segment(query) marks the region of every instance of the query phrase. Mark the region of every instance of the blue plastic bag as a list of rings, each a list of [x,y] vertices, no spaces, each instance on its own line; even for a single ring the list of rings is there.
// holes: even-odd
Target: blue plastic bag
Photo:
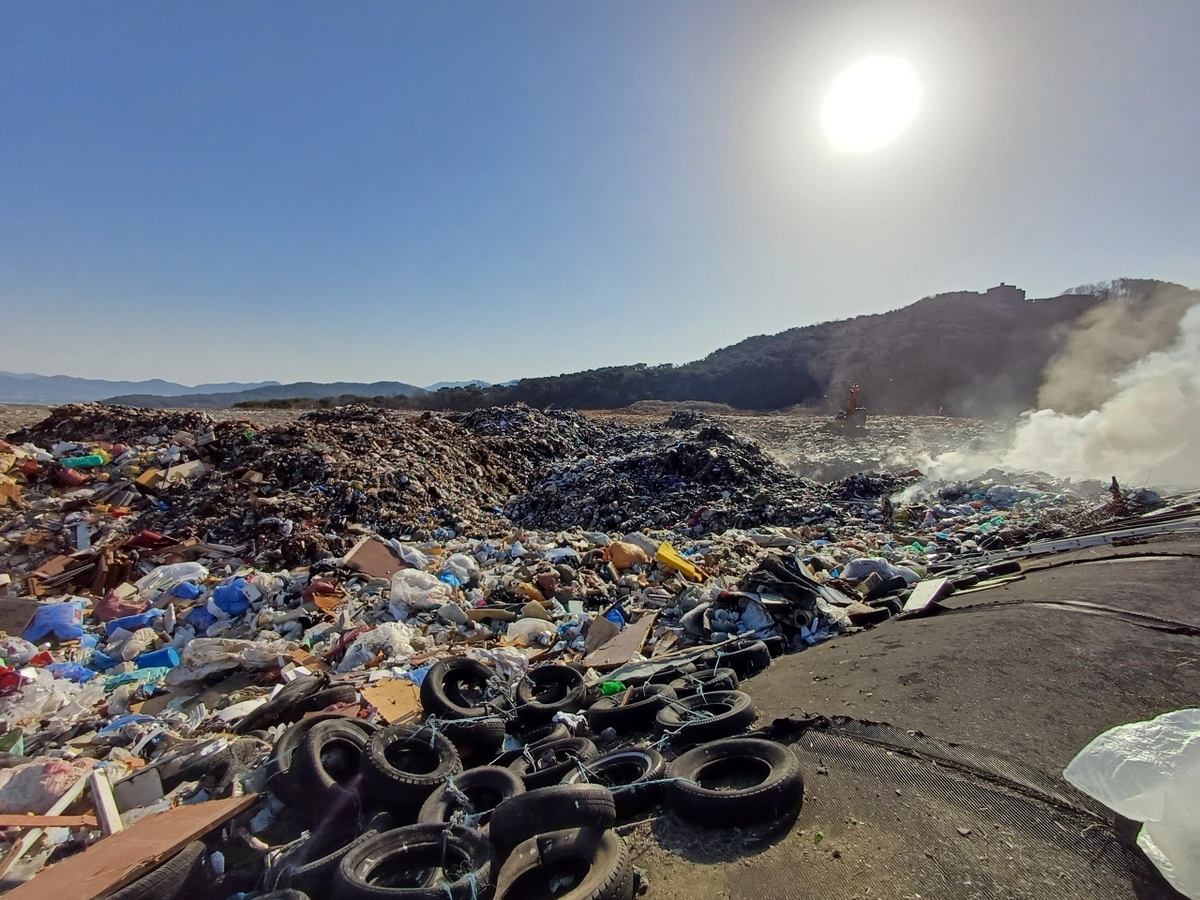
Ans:
[[[195,607],[187,616],[184,620],[184,623],[195,630],[198,634],[202,634],[217,621],[216,617],[206,609],[202,607]]]
[[[81,600],[72,600],[64,602],[43,605],[37,610],[21,637],[31,643],[38,644],[51,637],[63,642],[82,639],[83,631],[83,618],[86,602]]]
[[[169,595],[180,598],[184,600],[193,600],[199,597],[204,591],[202,588],[190,582],[182,582],[168,591]]]
[[[250,608],[250,600],[246,593],[247,583],[245,579],[238,577],[228,584],[220,586],[213,591],[212,600],[217,607],[232,617],[240,616]]]
[[[84,683],[97,676],[97,672],[78,663],[72,662],[61,662],[48,665],[46,669],[57,678],[61,678],[80,683]]]

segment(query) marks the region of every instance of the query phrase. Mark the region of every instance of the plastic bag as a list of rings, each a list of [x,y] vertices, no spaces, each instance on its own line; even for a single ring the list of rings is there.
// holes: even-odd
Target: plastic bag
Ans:
[[[872,573],[877,573],[885,580],[898,576],[902,577],[910,585],[920,582],[920,576],[911,569],[903,566],[897,566],[885,559],[874,557],[860,557],[847,563],[839,576],[846,581],[855,582],[862,581]]]
[[[215,589],[211,598],[211,603],[224,613],[232,617],[236,617],[243,614],[250,608],[251,602],[261,596],[261,590],[240,577]]]
[[[449,586],[430,574],[422,571],[409,569],[397,571],[392,577],[391,592],[389,607],[397,620],[405,618],[412,611],[422,611],[452,601],[453,591]]]
[[[1098,736],[1081,751],[1063,771],[1067,781],[1128,819],[1144,822],[1137,843],[1174,888],[1192,900],[1200,900],[1200,709],[1181,709],[1147,721],[1118,726]]]
[[[79,759],[72,761],[50,758],[0,770],[0,814],[45,814],[77,781],[91,770],[95,763],[93,759]]]
[[[359,635],[347,650],[341,662],[337,667],[338,673],[345,673],[361,668],[374,661],[381,652],[385,655],[382,665],[396,665],[404,663],[416,652],[410,641],[420,632],[411,626],[398,622],[386,622],[380,624],[372,631]]]
[[[471,577],[479,573],[479,567],[476,561],[471,557],[461,553],[455,553],[445,560],[442,567],[442,574],[453,574],[459,581],[461,585],[470,581]]]
[[[618,570],[628,569],[635,565],[648,565],[651,561],[650,557],[643,548],[637,545],[620,541],[615,541],[605,548],[604,559],[612,562]]]
[[[179,583],[200,581],[208,577],[210,571],[198,562],[183,562],[158,567],[136,582],[135,586],[144,600],[153,600],[161,593],[170,589]]]
[[[51,637],[55,637],[60,641],[79,640],[83,634],[83,612],[87,604],[84,600],[69,600],[65,602],[47,604],[38,608],[23,635],[24,639],[35,644],[39,643]]]
[[[220,672],[238,668],[257,670],[281,664],[283,660],[297,645],[281,639],[264,641],[255,641],[215,638],[196,638],[182,647],[180,654],[180,664],[171,670],[167,680],[173,686],[203,679]],[[147,673],[155,670],[140,670]]]

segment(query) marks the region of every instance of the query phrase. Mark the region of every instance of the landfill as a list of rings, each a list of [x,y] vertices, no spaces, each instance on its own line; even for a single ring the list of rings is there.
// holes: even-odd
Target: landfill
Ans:
[[[737,687],[786,653],[928,612],[940,597],[1020,575],[1019,554],[1170,506],[1153,491],[994,470],[968,482],[932,482],[910,466],[806,476],[721,418],[683,410],[655,423],[517,406],[444,416],[349,405],[268,427],[209,415],[93,404],[60,407],[0,442],[0,659],[0,886],[19,898],[58,888],[75,897],[484,897],[530,897],[570,860],[586,862],[576,883],[556,882],[554,897],[632,898],[653,878],[632,863],[619,827],[663,804],[684,821],[756,822],[796,814],[804,793],[796,755],[757,731],[752,700]],[[755,789],[705,790],[699,773],[723,760],[767,771]]]

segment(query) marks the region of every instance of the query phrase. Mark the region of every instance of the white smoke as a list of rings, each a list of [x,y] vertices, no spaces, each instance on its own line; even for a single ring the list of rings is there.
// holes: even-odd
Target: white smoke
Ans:
[[[927,473],[934,478],[972,477],[994,466],[1010,472],[1033,471],[1077,479],[1117,477],[1122,484],[1132,486],[1152,485],[1162,489],[1186,489],[1200,486],[1200,305],[1193,305],[1181,319],[1177,339],[1171,348],[1148,354],[1113,379],[1114,393],[1096,409],[1075,416],[1045,408],[1023,414],[1008,449],[997,455],[944,454],[931,462]]]

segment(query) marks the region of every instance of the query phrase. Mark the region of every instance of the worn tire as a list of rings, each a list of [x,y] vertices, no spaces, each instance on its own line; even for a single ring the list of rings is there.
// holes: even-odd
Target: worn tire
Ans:
[[[469,900],[482,894],[490,882],[492,870],[492,849],[486,837],[479,831],[457,825],[413,825],[378,834],[347,852],[335,871],[331,894],[332,900]],[[450,882],[445,880],[444,873],[447,869],[463,873]]]
[[[362,764],[369,737],[361,728],[347,722],[330,719],[318,723],[310,728],[293,755],[292,770],[295,785],[304,797],[305,810],[322,818],[329,811],[358,808]]]
[[[431,667],[420,687],[420,699],[425,713],[444,719],[478,718],[492,714],[494,710],[486,699],[490,680],[495,674],[493,670],[479,662],[468,658],[453,658],[439,661]]]
[[[329,681],[325,675],[315,675],[295,679],[282,687],[276,695],[242,718],[232,729],[233,733],[242,734],[259,729],[268,728],[281,722],[292,722],[297,720],[304,714],[300,711],[292,715],[293,708],[307,698],[327,688]]]
[[[679,815],[701,824],[746,824],[769,821],[798,811],[802,804],[804,786],[799,761],[790,749],[780,744],[757,738],[728,738],[701,745],[677,758],[668,768],[668,777],[675,780],[667,785],[666,795],[668,803]],[[719,789],[704,784],[723,777],[754,782],[745,786]]]
[[[670,742],[678,745],[697,744],[731,736],[746,730],[755,722],[756,712],[752,699],[741,691],[712,691],[678,700],[658,712],[656,720],[659,727],[670,734]],[[709,718],[692,718],[695,713],[709,713]]]
[[[560,784],[526,792],[500,804],[493,813],[490,824],[490,836],[502,859],[517,845],[537,835],[569,828],[592,828],[607,829],[615,826],[617,813],[613,793],[601,785],[583,784]]]
[[[535,789],[559,783],[568,771],[580,762],[588,762],[599,754],[593,741],[582,738],[570,738],[562,740],[544,743],[529,749],[506,767],[521,778],[527,789]]]
[[[531,668],[518,684],[516,691],[519,715],[532,721],[550,721],[558,712],[575,713],[583,707],[586,694],[583,674],[568,665],[547,664]]]
[[[453,777],[440,787],[435,789],[422,806],[417,817],[417,824],[466,824],[470,827],[486,829],[492,813],[501,803],[526,792],[525,785],[517,775],[507,769],[493,766],[482,766]],[[457,794],[466,795],[472,808],[469,814]],[[476,818],[471,822],[464,816],[473,814]]]
[[[677,697],[681,699],[701,693],[736,690],[739,683],[736,673],[731,668],[721,668],[712,670],[685,675],[671,682],[669,686],[676,692]]]
[[[519,731],[513,731],[510,722],[508,733],[522,743],[522,748],[501,753],[490,764],[506,768],[522,756],[524,752],[554,741],[570,739],[572,735],[567,726],[561,723],[554,723],[541,725]]]
[[[454,744],[466,767],[470,761],[478,763],[491,761],[501,752],[506,734],[504,721],[498,717],[468,721],[447,721],[437,722],[436,726],[441,733]]]
[[[720,654],[718,665],[733,669],[741,680],[751,677],[765,670],[770,666],[772,657],[768,646],[762,641],[755,641],[728,652]]]
[[[313,715],[302,719],[286,729],[275,743],[266,765],[267,775],[267,787],[278,798],[288,804],[296,804],[304,799],[297,786],[291,770],[297,749],[310,729],[320,722],[336,719],[346,721],[361,729],[368,736],[376,731],[377,727],[363,720],[340,715],[336,713]]]
[[[306,859],[307,854],[299,853],[295,860],[284,860],[275,876],[272,886],[275,890],[290,889],[309,895],[324,897],[328,892],[330,883],[341,860],[350,850],[389,828],[371,827],[356,837],[351,833],[339,839],[321,841],[314,845],[310,853],[321,854],[314,859]],[[298,851],[304,851],[308,845],[307,841]]]
[[[661,799],[663,791],[661,781],[666,773],[666,764],[661,754],[653,748],[627,748],[600,755],[583,766],[571,769],[562,780],[561,784],[601,784],[613,792],[618,818],[624,819],[637,814],[653,806]]]
[[[179,852],[165,861],[162,865],[123,888],[109,895],[109,900],[172,900],[181,894],[189,877],[203,859],[206,849],[205,845],[199,841],[194,841],[186,846]]]
[[[676,699],[675,692],[667,685],[647,684],[639,687],[628,688],[627,691],[602,698],[592,705],[587,712],[588,723],[593,732],[597,734],[610,726],[620,733],[648,730],[652,727],[657,712],[669,702]],[[627,704],[621,705],[628,692],[631,698]]]
[[[656,673],[645,680],[645,684],[663,684],[670,685],[675,681],[697,672],[697,668],[694,664],[688,663],[677,666],[673,666]]]
[[[371,737],[363,757],[363,771],[365,787],[374,800],[398,815],[409,815],[416,812],[432,792],[450,776],[456,776],[462,772],[462,765],[455,747],[446,737],[419,726],[398,724],[387,727]]]
[[[559,900],[634,900],[634,874],[630,856],[623,840],[615,831],[595,829],[567,829],[539,835],[517,846],[502,867],[498,876],[495,900],[524,900],[531,897],[555,897]],[[561,878],[574,876],[571,884],[561,885]]]

